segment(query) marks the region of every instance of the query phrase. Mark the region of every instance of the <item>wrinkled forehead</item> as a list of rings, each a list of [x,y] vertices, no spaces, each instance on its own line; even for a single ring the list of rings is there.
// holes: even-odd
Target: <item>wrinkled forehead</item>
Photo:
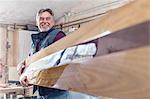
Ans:
[[[48,12],[44,12],[40,14],[39,15],[40,19],[42,16],[43,18],[46,17],[54,17]]]

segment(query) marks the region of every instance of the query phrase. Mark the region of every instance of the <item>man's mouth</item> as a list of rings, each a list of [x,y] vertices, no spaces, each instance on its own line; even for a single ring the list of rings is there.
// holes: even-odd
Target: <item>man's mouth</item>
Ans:
[[[41,24],[41,27],[45,28],[50,26],[50,24]]]

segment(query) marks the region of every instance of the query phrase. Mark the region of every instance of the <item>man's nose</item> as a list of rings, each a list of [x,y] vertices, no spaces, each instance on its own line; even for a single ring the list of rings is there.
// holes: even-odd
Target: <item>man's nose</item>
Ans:
[[[47,22],[47,19],[45,18],[44,17],[43,22]]]

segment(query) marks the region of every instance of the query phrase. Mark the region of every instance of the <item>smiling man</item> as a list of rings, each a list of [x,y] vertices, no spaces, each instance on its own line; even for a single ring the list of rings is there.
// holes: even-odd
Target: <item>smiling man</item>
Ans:
[[[43,32],[47,31],[53,27],[55,23],[54,19],[54,15],[52,11],[49,9],[41,9],[37,14],[36,19],[37,25],[40,31]]]
[[[32,46],[33,51],[32,49],[31,54],[33,54],[37,52],[41,49],[46,47],[60,39],[64,37],[65,36],[66,36],[64,32],[54,28],[53,26],[55,25],[54,15],[51,9],[41,9],[37,14],[36,18],[36,22],[40,32],[37,34],[33,34],[31,35],[33,43]]]
[[[59,30],[54,28],[55,23],[54,16],[54,15],[51,9],[41,9],[37,14],[36,18],[36,22],[39,29],[39,33],[37,34],[33,34],[31,35],[32,41],[32,43],[30,55],[31,55],[50,45],[60,39],[67,35],[65,35],[65,33]],[[82,93],[78,93],[70,91],[62,90],[58,89],[50,88],[34,85],[33,90],[33,92],[37,91],[38,96],[33,99],[98,99],[97,97],[83,94]],[[25,66],[24,61],[22,63],[21,61],[19,65],[18,63],[17,70],[20,75],[24,72],[24,71],[27,66]],[[27,76],[23,76],[21,77],[20,78],[20,83],[24,86],[28,86],[28,81]],[[59,64],[61,60],[57,60],[55,65],[57,65]],[[60,53],[62,56],[65,50],[61,53]]]
[[[41,9],[37,14],[36,18],[36,22],[39,30],[39,33],[37,34],[33,34],[31,35],[32,41],[32,43],[30,55],[31,55],[41,50],[41,49],[46,47],[60,39],[64,37],[65,35],[66,37],[65,33],[59,30],[54,28],[53,26],[55,25],[54,15],[51,9]],[[40,86],[34,85],[34,93],[37,89],[38,95],[37,99],[67,99],[68,93],[68,91],[67,91],[56,89],[49,88]],[[24,62],[22,62],[17,66],[18,70],[17,68],[19,74],[21,75],[24,71],[24,70],[27,66],[24,65]],[[23,86],[28,86],[28,81],[26,76],[22,78],[21,77],[20,81]]]

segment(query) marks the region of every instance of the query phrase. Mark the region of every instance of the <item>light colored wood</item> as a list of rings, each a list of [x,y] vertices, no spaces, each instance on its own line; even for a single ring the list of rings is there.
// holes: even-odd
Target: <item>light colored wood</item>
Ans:
[[[12,87],[0,88],[0,93],[7,93],[14,92],[22,90],[23,92],[24,89],[28,89],[26,87],[18,86],[14,87]]]
[[[13,34],[13,47],[12,45],[13,49],[12,47],[13,53],[13,65],[16,66],[17,66],[18,62],[19,63],[18,59],[19,61],[19,43],[18,45],[19,37],[19,31],[20,30],[16,29]]]
[[[0,84],[1,83],[6,83],[8,79],[8,75],[7,68],[6,63],[7,65],[7,52],[6,43],[7,39],[6,32],[7,34],[7,29],[3,27],[0,27],[0,68],[1,72],[0,70],[1,74],[0,75],[2,76]]]
[[[35,84],[40,85],[41,84],[45,84],[54,85],[60,76],[63,72],[64,70],[67,66],[68,65],[62,65],[64,66],[52,68],[44,70],[45,71],[40,71],[36,77],[37,77],[36,80]]]
[[[112,97],[116,97],[120,99],[149,99],[150,97],[150,46],[146,46],[148,47],[137,48],[139,49],[133,49],[128,51],[120,52],[108,55],[101,57],[97,57],[87,62],[84,62],[80,64],[71,64],[65,68],[64,72],[53,87],[56,88],[68,90],[71,90],[85,93],[99,96]]]
[[[8,50],[8,54],[7,58],[8,56],[7,65],[9,66],[13,66],[13,53],[14,55],[13,50],[13,46],[14,46],[13,42],[14,44],[13,39],[13,34],[14,34],[12,30],[8,30],[8,43],[9,47]]]
[[[145,21],[149,21],[150,19],[150,4],[148,0],[135,0],[135,1],[120,8],[116,10],[111,11],[106,15],[105,16],[90,22],[84,25],[78,30],[66,37],[53,44],[46,48],[40,51],[32,56],[27,58],[26,61],[26,65],[28,65],[32,63],[33,62],[37,61],[37,60],[55,52],[59,51],[60,50],[76,44],[90,40],[89,38],[95,37],[95,36],[108,30],[112,32],[123,29],[124,28],[140,23]]]

